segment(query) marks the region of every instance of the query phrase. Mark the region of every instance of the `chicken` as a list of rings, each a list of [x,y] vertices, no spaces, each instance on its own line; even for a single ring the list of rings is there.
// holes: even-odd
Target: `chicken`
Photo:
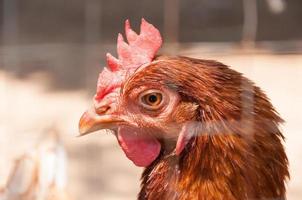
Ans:
[[[107,58],[108,67],[100,73],[93,107],[82,115],[79,124],[80,135],[84,135],[102,129],[108,129],[112,130],[125,154],[136,166],[145,167],[142,177],[141,190],[138,196],[140,200],[174,199],[185,200],[233,200],[256,199],[286,199],[286,181],[289,177],[287,157],[282,143],[284,138],[278,126],[283,120],[276,111],[263,91],[240,73],[219,62],[178,56],[155,56],[162,43],[159,31],[143,19],[140,34],[136,34],[131,28],[128,19],[125,26],[128,43],[124,42],[122,35],[118,35],[118,60],[108,53]]]
[[[47,135],[43,135],[43,139],[39,141],[37,147],[24,154],[17,159],[8,179],[6,185],[0,193],[0,200],[72,200],[66,190],[66,152],[58,134],[55,130],[51,130]]]

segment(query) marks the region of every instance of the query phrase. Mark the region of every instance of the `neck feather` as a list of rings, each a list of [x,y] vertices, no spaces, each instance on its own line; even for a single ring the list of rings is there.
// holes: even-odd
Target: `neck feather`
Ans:
[[[287,166],[287,159],[283,147],[277,134],[267,134],[267,136],[261,138],[257,135],[251,140],[235,134],[225,133],[226,134],[206,135],[199,136],[192,139],[179,157],[163,151],[156,161],[146,168],[142,176],[142,188],[139,197],[140,200],[147,199],[178,199],[183,200],[196,199],[200,200],[211,199],[225,199],[229,200],[256,199],[283,199],[285,195],[285,190],[284,181],[288,175]],[[273,140],[273,142],[268,142],[268,140]],[[271,154],[274,150],[274,155]],[[262,142],[258,141],[260,138]]]

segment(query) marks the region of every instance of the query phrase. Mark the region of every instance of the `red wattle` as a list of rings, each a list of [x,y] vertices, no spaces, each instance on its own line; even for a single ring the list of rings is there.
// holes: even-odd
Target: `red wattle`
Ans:
[[[158,140],[145,134],[141,132],[137,129],[128,127],[120,127],[117,134],[117,138],[120,145],[123,150],[128,158],[136,165],[142,167],[146,167],[152,163],[158,156],[160,152],[161,146]]]

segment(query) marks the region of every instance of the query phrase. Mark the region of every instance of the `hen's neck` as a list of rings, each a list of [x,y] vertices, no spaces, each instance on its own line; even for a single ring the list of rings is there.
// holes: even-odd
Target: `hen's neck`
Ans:
[[[284,184],[284,180],[286,173],[286,159],[280,160],[266,156],[257,155],[258,153],[269,156],[272,152],[263,152],[265,148],[258,152],[243,139],[241,137],[233,135],[216,135],[214,136],[200,136],[192,140],[187,146],[180,156],[172,155],[169,151],[163,150],[161,156],[150,166],[146,168],[142,176],[142,188],[138,198],[140,200],[147,200],[164,199],[171,200],[175,199],[184,200],[212,200],[240,200],[254,198],[283,199],[285,191]],[[276,149],[281,150],[281,154],[284,153],[281,143],[276,143]]]

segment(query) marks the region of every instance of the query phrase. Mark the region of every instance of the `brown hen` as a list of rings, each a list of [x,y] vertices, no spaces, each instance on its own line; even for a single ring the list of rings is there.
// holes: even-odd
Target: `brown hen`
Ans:
[[[128,158],[133,161],[136,165],[145,167],[142,177],[142,184],[138,199],[143,200],[171,199],[188,200],[227,200],[262,199],[285,199],[285,181],[289,176],[287,158],[282,143],[284,138],[278,127],[282,120],[262,90],[241,74],[218,62],[184,57],[154,56],[161,43],[158,30],[143,20],[139,36],[131,30],[128,20],[126,24],[126,33],[129,44],[125,43],[120,34],[118,47],[119,59],[114,58],[108,54],[108,65],[110,69],[105,69],[101,74],[99,79],[97,93],[94,99],[94,107],[88,111],[84,113],[80,121],[80,131],[82,135],[100,129],[112,129],[120,145]]]

